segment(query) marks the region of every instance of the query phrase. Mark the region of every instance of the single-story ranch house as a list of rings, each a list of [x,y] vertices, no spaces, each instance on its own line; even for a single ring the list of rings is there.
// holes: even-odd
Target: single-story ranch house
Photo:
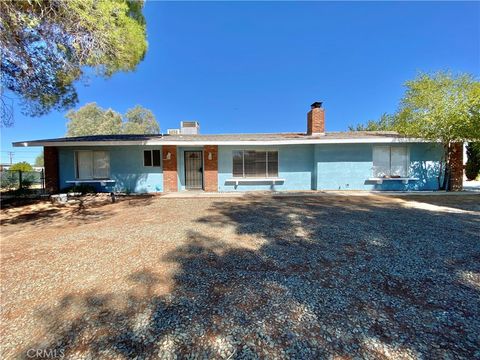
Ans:
[[[103,135],[16,142],[13,146],[43,146],[47,189],[52,193],[77,184],[92,184],[100,191],[116,191],[142,193],[149,192],[171,192],[193,190],[212,192],[267,190],[436,190],[440,187],[438,177],[441,172],[442,144],[404,137],[392,132],[325,132],[325,112],[320,102],[314,102],[307,114],[307,133],[232,134],[212,135],[202,135],[198,133],[198,122],[182,122],[181,129],[158,135]]]

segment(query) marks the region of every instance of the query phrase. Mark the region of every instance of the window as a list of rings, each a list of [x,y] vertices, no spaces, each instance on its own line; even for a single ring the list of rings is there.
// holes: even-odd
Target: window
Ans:
[[[105,179],[109,178],[110,168],[110,162],[109,153],[106,151],[75,151],[76,167],[76,179]]]
[[[233,151],[233,177],[259,178],[278,177],[278,151],[264,151],[242,150]]]
[[[161,154],[160,150],[145,150],[144,153],[144,166],[153,166],[157,167],[161,166]]]
[[[404,146],[373,146],[373,177],[408,177],[408,149]]]

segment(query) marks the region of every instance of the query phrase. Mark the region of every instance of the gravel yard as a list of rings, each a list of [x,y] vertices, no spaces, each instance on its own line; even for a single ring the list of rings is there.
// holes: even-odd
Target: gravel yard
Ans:
[[[114,358],[219,359],[289,358],[295,359],[344,358],[398,359],[403,358],[441,359],[480,358],[480,195],[456,196],[320,196],[290,197],[249,195],[241,198],[214,198],[176,199],[157,197],[124,198],[112,205],[107,197],[92,197],[66,205],[43,203],[5,209],[1,213],[1,359],[50,356],[84,359]]]

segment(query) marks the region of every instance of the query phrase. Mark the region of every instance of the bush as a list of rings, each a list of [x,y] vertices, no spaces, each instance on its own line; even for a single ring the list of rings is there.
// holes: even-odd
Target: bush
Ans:
[[[480,173],[480,142],[472,142],[467,145],[467,161],[465,169],[465,174],[468,180],[475,180]]]
[[[476,179],[479,174],[480,168],[478,165],[472,162],[467,162],[465,169],[465,174],[467,178],[467,179],[471,181]]]
[[[27,162],[23,161],[12,165],[9,169],[11,171],[19,170],[23,172],[28,172],[33,171],[33,169],[31,165]]]
[[[1,178],[0,184],[2,189],[8,190],[15,189],[19,187],[19,173],[15,171],[2,171],[0,174],[1,174],[0,178]]]
[[[97,193],[97,191],[95,187],[91,185],[86,184],[82,184],[80,185],[76,185],[62,189],[61,193],[74,193],[89,194],[93,194]]]

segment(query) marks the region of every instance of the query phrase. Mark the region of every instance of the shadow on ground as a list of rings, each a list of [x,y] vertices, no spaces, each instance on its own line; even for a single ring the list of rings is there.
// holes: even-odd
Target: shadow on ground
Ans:
[[[155,286],[163,281],[162,275],[147,269],[127,276],[134,286],[129,294],[104,294],[95,292],[80,296],[72,294],[64,298],[59,305],[40,312],[39,316],[46,325],[47,341],[27,348],[56,349],[68,355],[88,354],[92,357],[149,358],[185,358],[279,358],[316,359],[335,355],[377,358],[418,357],[429,358],[474,358],[479,356],[480,261],[479,214],[448,214],[420,209],[408,209],[383,197],[361,198],[284,197],[216,202],[198,222],[220,229],[233,226],[240,240],[206,236],[196,230],[186,234],[189,241],[161,261],[175,261],[180,267],[174,278],[174,289],[169,295],[156,295]]]
[[[84,224],[107,219],[112,216],[115,209],[107,206],[113,204],[109,195],[103,194],[99,196],[84,196],[72,198],[65,204],[53,204],[49,201],[45,200],[39,200],[28,203],[22,207],[4,209],[4,215],[1,220],[1,225],[25,224],[37,226],[50,225],[55,225],[64,226],[66,221],[77,224]],[[145,195],[143,196],[128,196],[116,197],[116,203],[131,207],[142,206],[148,206],[152,200],[152,196]]]

